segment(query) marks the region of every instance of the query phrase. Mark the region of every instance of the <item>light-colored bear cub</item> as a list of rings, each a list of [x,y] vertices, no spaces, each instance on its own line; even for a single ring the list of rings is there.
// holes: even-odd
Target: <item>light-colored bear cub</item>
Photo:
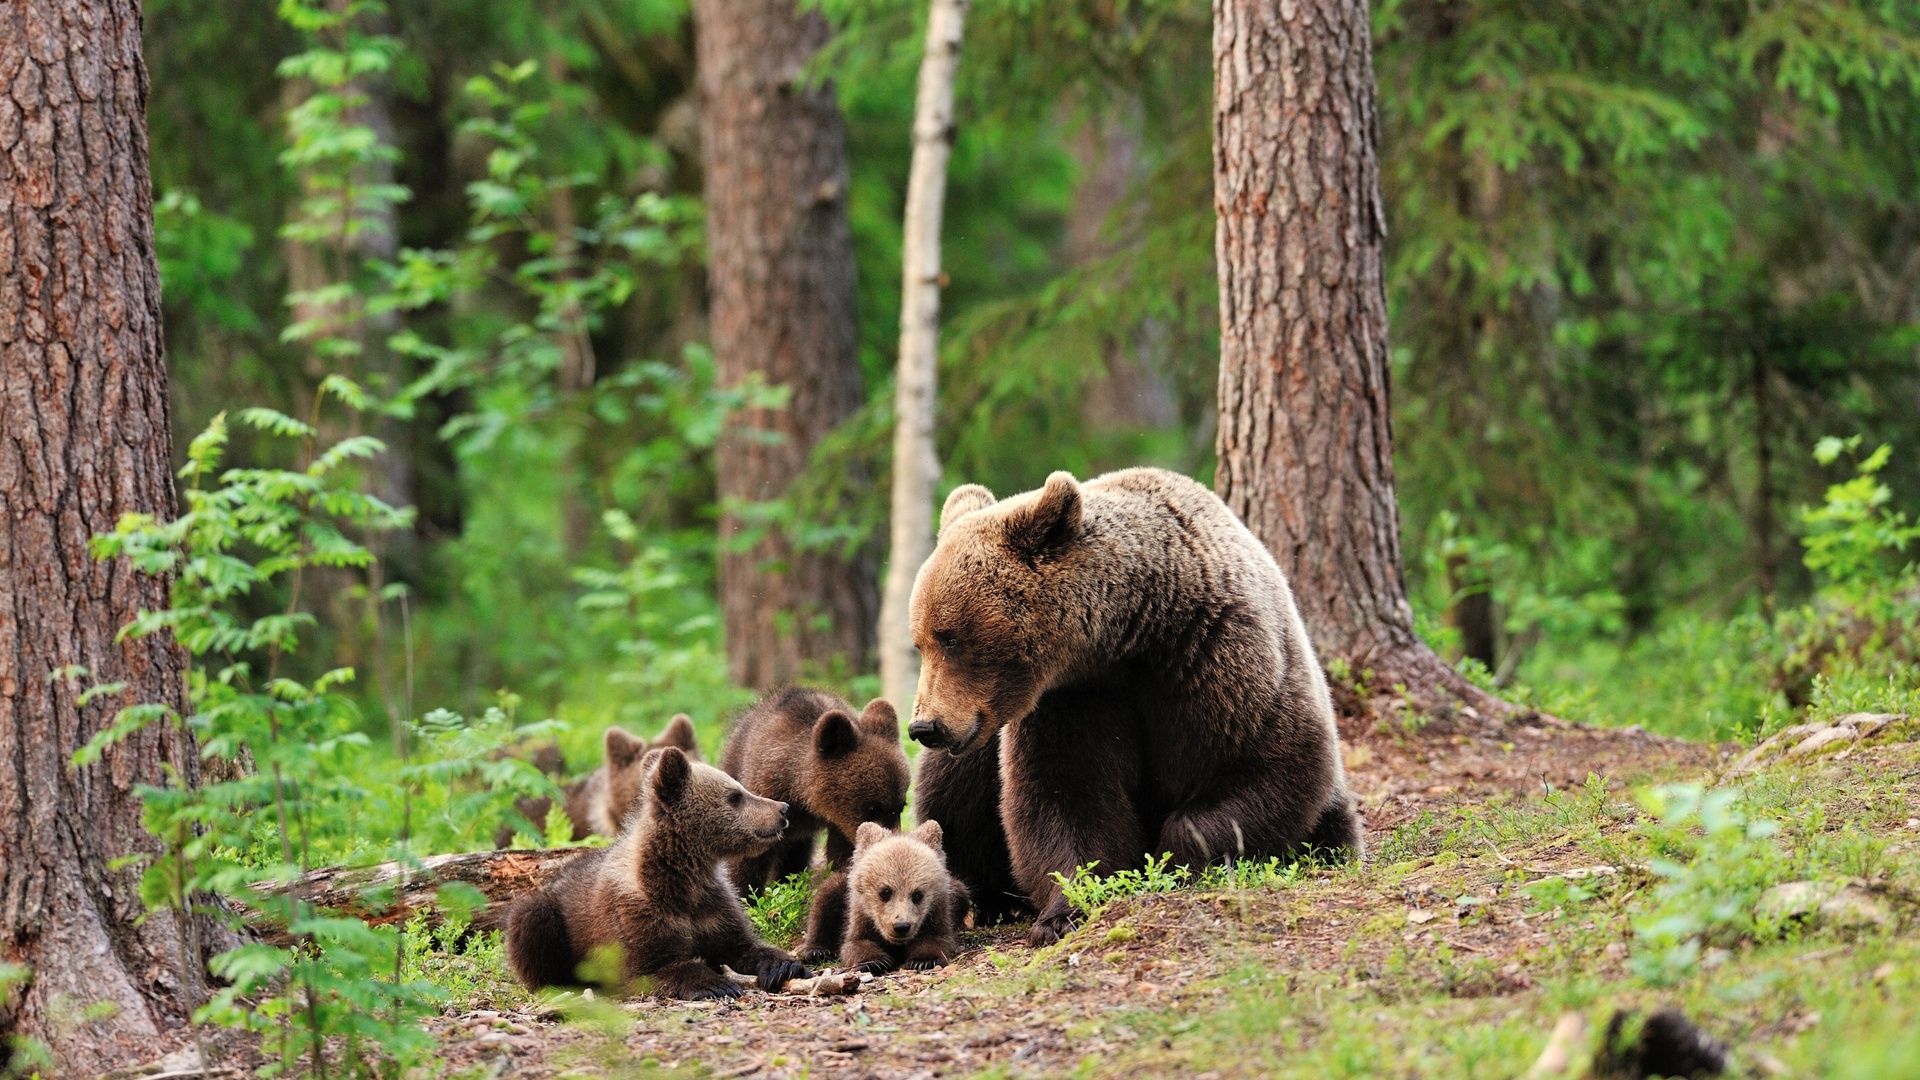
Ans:
[[[960,950],[955,931],[964,921],[970,900],[964,886],[947,873],[941,825],[937,821],[927,821],[907,834],[897,834],[871,822],[859,826],[849,875],[847,931],[841,947],[841,961],[850,969],[882,973],[901,967],[924,970],[945,964]]]

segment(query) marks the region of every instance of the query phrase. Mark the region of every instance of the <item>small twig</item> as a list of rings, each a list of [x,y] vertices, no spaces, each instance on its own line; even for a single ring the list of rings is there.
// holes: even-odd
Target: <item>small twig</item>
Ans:
[[[1561,1016],[1541,1053],[1525,1075],[1524,1080],[1546,1080],[1563,1075],[1586,1037],[1587,1023],[1583,1014],[1569,1011]]]
[[[869,974],[845,971],[841,972],[828,972],[808,978],[788,980],[777,992],[807,996],[825,996],[848,995],[857,993],[863,984],[873,977]],[[733,982],[744,987],[758,987],[758,980],[755,976],[741,974],[723,966],[721,971]]]

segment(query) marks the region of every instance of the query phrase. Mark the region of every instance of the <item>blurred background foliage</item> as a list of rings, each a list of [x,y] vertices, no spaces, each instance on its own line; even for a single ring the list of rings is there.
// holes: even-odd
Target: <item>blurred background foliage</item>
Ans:
[[[1398,480],[1410,582],[1426,633],[1478,676],[1569,717],[1720,737],[1754,731],[1857,683],[1907,682],[1914,586],[1892,516],[1920,496],[1920,8],[1900,0],[1382,0],[1373,7],[1393,336]],[[364,485],[418,515],[411,530],[379,541],[383,579],[310,584],[306,674],[398,656],[364,597],[406,586],[419,702],[477,716],[510,692],[523,719],[559,716],[574,769],[590,766],[605,723],[650,733],[678,710],[693,713],[710,748],[743,693],[727,684],[716,602],[713,443],[731,408],[780,399],[777,386],[716,387],[706,337],[692,26],[683,0],[392,0],[390,4],[149,0],[146,25],[157,227],[179,448],[223,411],[260,404],[305,417],[328,374],[347,374],[377,401],[328,440],[367,430],[390,444]],[[1210,14],[1203,0],[975,0],[961,70],[961,112],[947,209],[940,434],[945,487],[979,481],[1004,494],[1036,486],[1048,472],[1156,463],[1211,481],[1217,344],[1212,238]],[[885,492],[844,489],[847,475],[885,476],[902,213],[923,4],[904,0],[817,0],[841,33],[810,77],[833,80],[847,119],[866,409],[826,440],[782,511],[822,545],[884,533]],[[1865,569],[1820,577],[1801,558],[1805,538],[1864,529],[1876,596],[1906,603],[1867,631],[1852,622]],[[285,447],[235,429],[229,461],[288,466]],[[1863,476],[1868,510],[1803,515]],[[855,696],[875,691],[869,674],[831,673]],[[272,612],[288,600],[265,589],[241,602]],[[1815,457],[1821,437],[1861,439]]]

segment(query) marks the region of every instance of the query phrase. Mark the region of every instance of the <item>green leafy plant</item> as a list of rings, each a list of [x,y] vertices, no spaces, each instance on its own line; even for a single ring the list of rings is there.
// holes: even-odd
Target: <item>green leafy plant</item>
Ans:
[[[1636,945],[1629,964],[1638,976],[1652,985],[1670,985],[1695,970],[1705,945],[1731,945],[1755,933],[1755,903],[1766,888],[1782,879],[1787,870],[1785,855],[1773,839],[1780,826],[1771,820],[1751,820],[1738,808],[1741,792],[1729,789],[1709,790],[1692,784],[1660,786],[1641,793],[1640,804],[1652,818],[1640,830],[1655,848],[1648,867],[1661,882],[1653,889],[1653,903],[1633,920]]]
[[[798,940],[805,927],[816,882],[813,874],[808,872],[791,875],[756,892],[747,902],[748,914],[758,934],[767,941],[790,944]]]

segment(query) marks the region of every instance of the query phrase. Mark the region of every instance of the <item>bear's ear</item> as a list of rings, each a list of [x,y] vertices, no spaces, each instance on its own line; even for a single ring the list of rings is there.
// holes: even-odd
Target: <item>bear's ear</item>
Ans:
[[[696,733],[690,717],[683,713],[674,716],[669,723],[652,742],[653,748],[676,747],[690,755],[698,753]]]
[[[652,765],[651,781],[654,795],[661,803],[670,805],[678,802],[686,792],[691,778],[691,765],[684,753],[674,746],[654,752],[649,758],[657,758]]]
[[[956,488],[948,495],[941,512],[939,533],[944,534],[953,523],[967,514],[993,505],[997,501],[990,490],[979,484],[966,484]]]
[[[875,698],[866,705],[860,717],[860,727],[869,734],[874,735],[895,743],[899,740],[899,725],[896,710],[885,698]]]
[[[913,838],[922,842],[936,851],[944,854],[943,843],[943,828],[937,820],[928,820],[917,825],[911,834]]]
[[[1079,486],[1069,472],[1057,471],[1050,475],[1034,502],[1009,514],[1004,525],[1007,543],[1018,554],[1030,558],[1052,553],[1066,546],[1077,535],[1082,519],[1082,500]]]
[[[648,751],[649,747],[646,741],[633,736],[618,726],[607,728],[604,737],[605,759],[609,769],[617,771],[626,768]]]
[[[852,717],[842,710],[834,709],[823,714],[814,725],[813,740],[816,752],[824,757],[835,757],[852,751],[858,744],[859,737]]]
[[[885,827],[875,822],[862,822],[857,830],[855,840],[857,850],[870,847],[891,835]]]

